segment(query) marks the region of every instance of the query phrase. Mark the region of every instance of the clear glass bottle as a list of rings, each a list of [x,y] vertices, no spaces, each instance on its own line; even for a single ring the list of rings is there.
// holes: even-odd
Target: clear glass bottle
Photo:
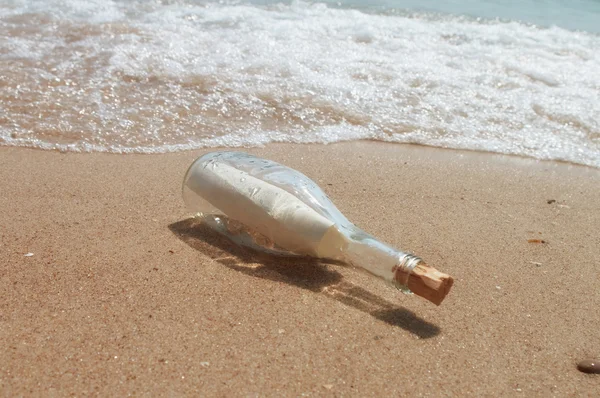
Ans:
[[[240,152],[220,151],[206,154],[195,160],[185,175],[183,186],[183,198],[189,210],[202,217],[205,223],[240,244],[277,254],[305,255],[342,261],[361,268],[403,290],[413,292],[439,305],[449,291],[453,282],[452,278],[428,266],[418,257],[392,248],[355,226],[341,213],[317,184],[300,172],[275,162]]]

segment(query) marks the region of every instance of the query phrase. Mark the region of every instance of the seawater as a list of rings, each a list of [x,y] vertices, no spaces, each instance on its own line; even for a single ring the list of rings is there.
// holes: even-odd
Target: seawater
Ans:
[[[308,2],[165,0],[5,0],[0,3],[0,145],[75,151],[92,151],[156,153],[219,146],[256,146],[272,142],[325,143],[364,139],[486,151],[568,161],[600,168],[600,2],[592,0],[559,1],[527,0],[518,3],[502,0],[433,1],[363,0]]]

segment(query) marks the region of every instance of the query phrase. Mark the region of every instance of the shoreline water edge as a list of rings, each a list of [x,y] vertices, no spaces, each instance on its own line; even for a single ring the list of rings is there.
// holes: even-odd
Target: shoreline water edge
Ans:
[[[583,9],[549,2],[545,9],[529,3],[519,6],[523,21],[470,17],[467,9],[450,14],[430,11],[391,10],[391,5],[382,0],[380,9],[367,11],[359,0],[338,6],[318,3],[224,2],[185,0],[173,2],[129,1],[93,2],[55,1],[10,2],[0,7],[0,84],[0,145],[89,152],[167,152],[224,146],[229,147],[259,146],[274,143],[328,143],[363,140],[421,144],[437,147],[476,150],[558,160],[600,167],[600,87],[596,78],[600,65],[600,34],[591,32],[569,30],[559,26],[580,20],[578,16],[600,14],[595,2],[578,2]],[[561,16],[554,26],[536,25],[535,12]],[[502,14],[503,0],[495,0],[479,7]],[[479,4],[470,1],[466,8]]]

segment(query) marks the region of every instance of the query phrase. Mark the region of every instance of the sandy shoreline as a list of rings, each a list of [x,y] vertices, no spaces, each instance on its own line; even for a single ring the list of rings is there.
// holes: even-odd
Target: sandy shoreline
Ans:
[[[367,142],[330,145],[275,145],[247,151],[293,166],[315,180],[350,220],[388,243],[414,253],[457,279],[453,290],[441,307],[397,292],[372,277],[341,266],[257,257],[205,231],[189,228],[179,188],[187,166],[204,151],[154,155],[69,154],[0,147],[0,248],[3,254],[0,264],[0,341],[0,390],[4,396],[54,393],[58,395],[96,393],[109,397],[127,394],[237,396],[385,396],[509,395],[538,396],[593,395],[600,387],[600,377],[581,374],[575,367],[578,360],[600,356],[600,294],[598,272],[600,261],[600,169],[496,155]]]

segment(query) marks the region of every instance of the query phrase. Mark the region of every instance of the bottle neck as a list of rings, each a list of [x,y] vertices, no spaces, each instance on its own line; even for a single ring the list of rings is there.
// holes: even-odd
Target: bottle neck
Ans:
[[[419,257],[397,250],[369,235],[354,226],[348,235],[348,244],[344,251],[346,261],[373,274],[382,278],[401,290],[408,291],[408,280],[414,268],[422,261]]]

